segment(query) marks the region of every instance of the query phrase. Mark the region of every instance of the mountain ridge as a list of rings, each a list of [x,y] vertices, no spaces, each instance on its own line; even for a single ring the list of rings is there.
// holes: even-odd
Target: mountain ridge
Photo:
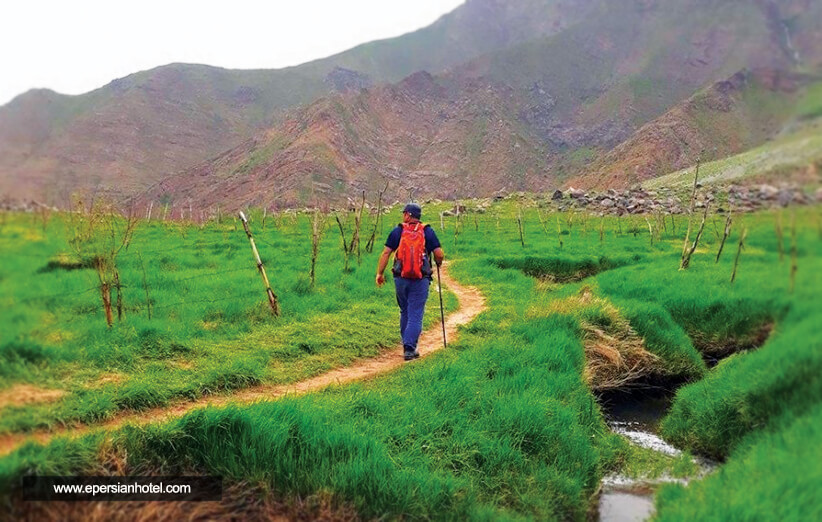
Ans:
[[[430,137],[446,144],[426,143],[444,159],[442,166],[411,161],[415,147],[412,129],[401,129],[403,118],[389,119],[388,135],[401,136],[384,151],[370,151],[355,143],[360,132],[366,137],[376,131],[361,119],[362,129],[342,120],[333,124],[353,136],[346,142],[327,134],[327,141],[312,141],[317,157],[308,156],[299,169],[278,174],[293,181],[278,186],[277,176],[262,175],[260,165],[251,165],[250,173],[273,184],[268,190],[291,189],[298,201],[309,197],[314,185],[348,184],[349,198],[379,172],[398,172],[395,178],[443,183],[443,195],[467,188],[485,193],[526,186],[541,188],[573,180],[644,126],[701,89],[746,68],[788,70],[799,67],[814,69],[822,65],[822,9],[812,0],[722,2],[718,0],[633,0],[572,2],[557,0],[471,0],[426,28],[396,38],[365,44],[331,57],[280,70],[233,71],[206,66],[172,64],[114,80],[105,87],[67,100],[58,94],[39,92],[0,108],[0,190],[20,196],[33,195],[54,200],[76,190],[96,190],[116,198],[141,192],[165,179],[183,180],[186,172],[218,171],[204,166],[210,159],[233,157],[231,151],[268,134],[290,137],[294,129],[275,130],[290,120],[308,122],[313,104],[324,97],[344,106],[358,96],[400,83],[424,70],[449,90],[437,101],[444,112],[468,126],[445,126],[453,133]],[[508,137],[483,142],[485,119],[456,105],[473,95],[475,104],[486,101],[502,126],[492,132],[508,132]],[[437,125],[435,116],[423,109],[416,124]],[[323,169],[334,163],[317,159],[323,154],[336,159],[334,170]],[[390,104],[384,100],[375,106],[384,113]],[[407,113],[415,106],[397,106]],[[487,92],[469,87],[483,84]],[[467,176],[465,168],[480,169]],[[166,183],[181,190],[182,183]],[[314,125],[315,137],[324,136]],[[198,197],[188,189],[185,197]]]

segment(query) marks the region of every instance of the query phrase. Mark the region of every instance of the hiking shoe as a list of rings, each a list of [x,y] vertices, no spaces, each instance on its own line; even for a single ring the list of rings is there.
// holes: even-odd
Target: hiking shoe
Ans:
[[[407,347],[404,347],[404,360],[407,361],[413,360],[415,357],[416,359],[415,354],[416,350],[409,346],[405,346]]]

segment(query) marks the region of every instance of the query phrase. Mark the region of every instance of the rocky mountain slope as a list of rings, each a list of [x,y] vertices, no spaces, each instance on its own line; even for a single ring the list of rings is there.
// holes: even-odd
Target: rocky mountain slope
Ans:
[[[693,165],[700,154],[704,160],[717,159],[751,149],[780,132],[787,125],[801,116],[796,113],[795,106],[820,79],[819,77],[768,69],[741,71],[728,79],[718,82],[678,104],[661,116],[644,125],[629,138],[598,158],[584,174],[570,181],[570,185],[586,187],[624,188]]]
[[[761,143],[785,121],[774,116],[791,102],[791,92],[797,90],[798,76],[784,71],[796,69],[795,56],[774,31],[771,11],[760,2],[700,0],[678,0],[664,3],[621,0],[598,6],[589,18],[552,36],[536,39],[482,56],[439,75],[416,74],[399,83],[326,98],[293,113],[288,120],[216,159],[154,185],[143,200],[194,200],[208,206],[220,201],[239,206],[277,201],[284,205],[306,204],[316,197],[340,200],[391,181],[395,197],[405,197],[409,191],[436,197],[487,196],[497,191],[540,190],[573,181],[589,186],[625,186],[659,170],[679,167],[694,159],[675,132],[663,132],[667,127],[691,129],[701,143],[721,138],[725,144],[716,151],[727,154]],[[815,44],[803,49],[804,56],[822,56]],[[718,80],[722,81],[701,95],[693,92]],[[744,72],[746,67],[756,67],[755,73]]]
[[[367,44],[328,59],[277,71],[230,71],[203,66],[173,65],[130,76],[84,96],[65,97],[46,91],[31,92],[0,108],[0,190],[19,196],[59,197],[79,188],[99,187],[116,195],[134,194],[155,183],[139,200],[222,202],[235,206],[268,201],[299,205],[319,196],[340,200],[389,181],[397,194],[484,196],[496,191],[546,188],[580,176],[588,184],[625,185],[663,168],[682,166],[689,154],[672,152],[660,159],[647,140],[670,136],[645,127],[661,117],[676,121],[676,108],[700,90],[746,69],[775,71],[819,70],[822,59],[822,2],[815,0],[611,0],[471,0],[428,28],[394,39]],[[755,145],[772,132],[770,128],[741,137],[719,133],[740,146]],[[764,120],[753,113],[739,124]]]
[[[0,191],[17,196],[56,200],[75,189],[96,188],[116,194],[133,193],[162,178],[211,158],[281,119],[287,109],[306,104],[330,92],[344,92],[379,83],[398,80],[419,70],[441,71],[492,50],[500,49],[530,38],[554,34],[584,18],[599,0],[470,0],[428,27],[396,38],[369,43],[330,57],[287,69],[242,71],[198,65],[172,64],[119,79],[95,91],[79,96],[65,96],[46,90],[29,91],[0,108]]]

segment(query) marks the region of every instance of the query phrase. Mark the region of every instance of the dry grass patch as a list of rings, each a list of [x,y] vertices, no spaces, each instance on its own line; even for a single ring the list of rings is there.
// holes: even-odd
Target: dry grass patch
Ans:
[[[662,359],[646,349],[643,338],[636,333],[628,321],[620,313],[617,307],[606,299],[595,295],[591,287],[585,285],[577,295],[553,301],[547,307],[547,312],[570,315],[576,318],[583,332],[583,342],[586,359],[584,377],[591,388],[596,391],[620,388],[649,375],[663,373],[665,369]]]
[[[31,404],[46,403],[57,401],[65,395],[66,391],[62,390],[41,388],[36,386],[25,384],[16,384],[10,388],[0,392],[0,409],[10,406],[19,406]]]

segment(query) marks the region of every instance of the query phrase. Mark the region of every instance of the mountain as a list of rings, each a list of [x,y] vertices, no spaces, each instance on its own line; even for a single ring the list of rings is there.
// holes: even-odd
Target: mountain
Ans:
[[[644,125],[629,138],[606,153],[589,166],[588,172],[571,180],[570,184],[580,187],[623,188],[693,165],[700,154],[706,159],[721,158],[749,150],[781,132],[788,125],[800,116],[794,114],[794,108],[806,92],[807,86],[818,86],[819,77],[768,69],[744,70],[699,92],[678,104],[661,116]]]
[[[728,143],[717,152],[732,153],[760,143],[779,130],[778,110],[791,102],[789,83],[798,81],[792,70],[818,68],[822,54],[818,33],[820,17],[813,25],[794,23],[794,34],[775,9],[819,9],[819,3],[700,0],[647,1],[617,0],[598,4],[585,19],[552,35],[538,37],[483,55],[436,75],[417,73],[396,84],[327,97],[292,113],[284,124],[275,126],[214,160],[167,179],[151,188],[142,200],[199,201],[204,207],[220,202],[229,207],[277,201],[281,205],[306,204],[318,197],[340,200],[357,196],[362,189],[374,190],[389,179],[395,198],[414,194],[441,197],[493,195],[496,191],[539,190],[574,181],[590,186],[622,186],[636,181],[640,163],[644,174],[681,166],[696,159],[684,150],[673,160],[661,160],[655,142],[678,137],[661,129],[700,106],[717,107],[714,121],[682,121],[683,127],[704,123],[710,127],[699,135],[704,142],[721,136]],[[756,95],[773,102],[773,111],[757,104]],[[745,103],[734,103],[735,90],[745,91]],[[699,96],[693,94],[718,81],[716,87]],[[722,103],[735,108],[722,111]]]
[[[236,208],[247,204],[292,206],[317,201],[339,201],[364,191],[374,192],[388,181],[391,196],[407,196],[408,192],[454,197],[477,193],[489,193],[500,189],[521,190],[530,186],[544,186],[545,179],[532,166],[545,164],[543,148],[533,136],[523,129],[515,116],[519,109],[510,90],[474,79],[463,85],[449,78],[437,78],[425,72],[418,72],[397,83],[349,94],[324,98],[295,113],[282,124],[258,135],[213,160],[156,184],[142,197],[143,201],[172,201],[186,203],[191,200],[206,208],[223,202],[224,208]]]
[[[46,90],[34,90],[21,95],[0,109],[0,191],[20,197],[35,197],[58,201],[72,190],[96,188],[115,194],[128,194],[147,187],[150,183],[211,158],[280,120],[288,109],[311,102],[329,92],[344,92],[379,83],[396,81],[419,70],[441,71],[489,51],[506,47],[529,38],[554,34],[586,17],[595,4],[595,0],[525,0],[514,2],[499,0],[471,0],[426,28],[395,38],[365,44],[340,54],[298,66],[277,70],[229,70],[201,65],[173,64],[130,75],[82,96],[65,96]]]
[[[396,38],[363,45],[344,53],[296,67],[272,71],[232,71],[210,67],[176,64],[126,77],[84,96],[67,97],[43,90],[26,93],[0,109],[0,190],[19,196],[63,197],[74,189],[95,187],[119,196],[144,192],[139,200],[192,201],[240,206],[253,202],[306,203],[319,195],[341,200],[390,180],[396,195],[485,196],[500,190],[541,189],[584,177],[592,187],[600,182],[592,173],[626,177],[606,184],[630,184],[636,165],[608,170],[608,162],[622,163],[643,141],[637,132],[691,98],[694,93],[745,70],[786,72],[822,69],[822,3],[817,0],[471,0],[425,29]],[[766,138],[770,129],[738,143],[751,146]]]

